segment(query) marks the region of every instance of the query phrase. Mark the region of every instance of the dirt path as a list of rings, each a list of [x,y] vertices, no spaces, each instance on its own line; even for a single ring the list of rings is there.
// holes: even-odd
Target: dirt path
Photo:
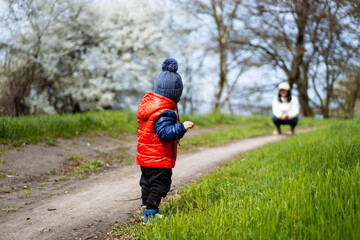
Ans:
[[[0,217],[0,239],[107,239],[107,233],[116,222],[126,221],[129,217],[130,211],[136,211],[140,205],[140,188],[138,184],[140,173],[138,166],[131,165],[100,173],[80,181],[75,181],[59,189],[53,197],[40,199],[35,202],[26,205],[16,211]],[[199,176],[203,173],[213,169],[220,163],[229,160],[242,153],[247,152],[271,142],[278,141],[287,137],[287,135],[279,136],[266,136],[240,140],[224,146],[208,149],[198,152],[180,156],[173,171],[173,180],[172,189],[178,189],[184,183]]]

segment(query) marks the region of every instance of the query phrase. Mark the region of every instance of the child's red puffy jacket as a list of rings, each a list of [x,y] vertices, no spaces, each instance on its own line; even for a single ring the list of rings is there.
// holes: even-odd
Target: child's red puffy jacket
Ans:
[[[137,117],[139,126],[138,131],[137,162],[137,164],[145,167],[156,168],[173,168],[175,165],[177,150],[177,145],[178,139],[182,138],[186,131],[182,123],[180,123],[178,117],[174,111],[178,109],[176,103],[171,100],[156,93],[148,92],[141,101],[137,113]]]

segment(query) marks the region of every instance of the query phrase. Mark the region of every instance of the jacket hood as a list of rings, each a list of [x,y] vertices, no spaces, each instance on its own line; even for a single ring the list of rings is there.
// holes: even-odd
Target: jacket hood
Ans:
[[[174,101],[170,100],[170,99],[158,94],[150,92],[147,92],[146,94],[141,101],[138,108],[137,115],[137,119],[140,120],[146,120],[154,113],[162,109],[168,108],[173,109],[177,109],[177,105]]]

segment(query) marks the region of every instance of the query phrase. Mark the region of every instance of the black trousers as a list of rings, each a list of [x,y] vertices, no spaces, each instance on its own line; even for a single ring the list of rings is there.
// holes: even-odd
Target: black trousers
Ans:
[[[286,125],[286,124],[290,125],[292,129],[294,129],[298,122],[298,118],[297,117],[292,119],[284,120],[282,120],[274,116],[273,116],[272,120],[276,127],[280,127],[280,125]]]
[[[141,192],[142,203],[149,209],[158,209],[162,197],[166,197],[166,196],[170,189],[171,185],[172,169],[156,168],[150,168],[141,166],[141,172],[142,172],[140,180]]]

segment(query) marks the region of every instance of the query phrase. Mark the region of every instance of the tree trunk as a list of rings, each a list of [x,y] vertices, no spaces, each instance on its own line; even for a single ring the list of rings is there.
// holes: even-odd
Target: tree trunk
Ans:
[[[308,84],[307,81],[299,81],[297,84],[299,97],[299,101],[301,106],[301,111],[304,116],[309,117],[313,116],[313,111],[310,106],[309,101],[308,93],[307,92],[308,88]]]
[[[229,85],[228,82],[225,82],[226,90],[226,96],[224,100],[224,106],[226,106],[230,115],[233,115],[233,112],[232,107],[230,102],[230,98],[231,90]]]
[[[301,111],[304,116],[313,116],[313,112],[310,106],[309,101],[308,92],[307,94],[308,88],[308,79],[306,75],[301,78],[300,69],[303,64],[303,57],[305,52],[304,43],[305,33],[309,15],[308,11],[310,7],[309,1],[305,0],[297,0],[296,7],[297,17],[296,21],[298,33],[295,46],[291,68],[290,76],[288,76],[288,80],[290,85],[297,84],[299,95],[299,100],[301,107]]]
[[[323,117],[325,118],[329,118],[329,106],[327,105],[326,104],[323,110]]]
[[[20,90],[16,95],[14,99],[15,112],[15,116],[18,116],[26,114],[28,109],[26,107],[25,102],[25,98],[29,96],[30,92],[31,86],[34,80],[36,68],[36,64],[32,62],[30,67],[29,65],[25,71],[24,79],[20,79],[21,84],[22,88]]]
[[[354,116],[354,111],[356,103],[357,100],[360,99],[360,76],[355,76],[353,82],[352,81],[346,86],[347,90],[346,89],[347,93],[345,99],[344,108],[346,116],[346,118],[353,118]]]
[[[227,57],[226,48],[225,44],[221,43],[222,39],[221,41],[222,38],[219,39],[220,45],[220,76],[219,74],[220,79],[218,85],[218,90],[216,94],[215,105],[214,110],[218,112],[221,105],[220,103],[223,90],[224,86],[227,81]]]

